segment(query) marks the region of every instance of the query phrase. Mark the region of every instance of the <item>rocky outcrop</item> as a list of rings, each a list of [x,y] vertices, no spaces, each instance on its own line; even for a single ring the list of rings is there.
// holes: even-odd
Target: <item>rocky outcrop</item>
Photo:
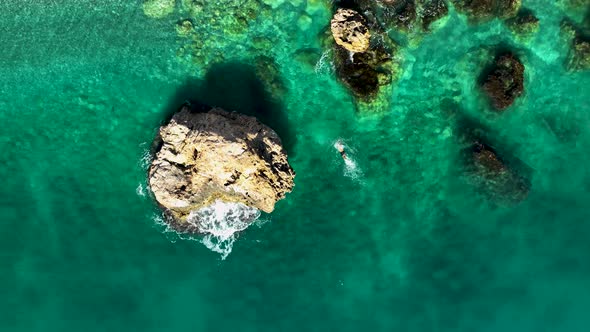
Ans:
[[[452,0],[457,10],[467,15],[471,20],[480,21],[489,20],[495,18],[501,18],[503,19],[515,16],[521,6],[521,0]]]
[[[143,8],[145,15],[154,18],[161,18],[166,16],[170,14],[174,11],[175,4],[175,0],[144,0]]]
[[[332,18],[330,26],[333,37],[336,43],[345,49],[351,52],[364,52],[369,48],[371,36],[364,17],[357,12],[351,9],[347,9],[339,8]]]
[[[276,202],[284,197],[294,187],[294,172],[288,162],[279,137],[272,129],[259,122],[256,118],[215,108],[205,113],[192,113],[189,106],[185,106],[175,114],[167,125],[161,127],[157,141],[159,148],[149,170],[149,185],[157,201],[182,229],[190,212],[210,205],[219,200],[230,203],[242,203],[266,212],[272,212]]]
[[[503,110],[510,106],[514,101],[518,97],[524,92],[524,73],[525,67],[513,53],[507,53],[497,56],[492,66],[483,73],[482,78],[482,89],[490,100],[493,107],[497,110]]]

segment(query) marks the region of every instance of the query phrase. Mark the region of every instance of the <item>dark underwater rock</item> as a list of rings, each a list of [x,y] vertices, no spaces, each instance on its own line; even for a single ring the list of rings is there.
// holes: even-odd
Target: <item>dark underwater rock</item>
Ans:
[[[515,16],[521,5],[521,0],[452,0],[457,10],[467,15],[470,19],[478,21],[487,20],[494,18],[507,18]]]
[[[448,15],[448,6],[445,0],[425,0],[422,9],[421,17],[422,19],[422,27],[424,30],[428,30],[431,24],[440,19]]]
[[[263,84],[265,88],[275,100],[279,100],[283,98],[287,91],[287,87],[283,79],[278,65],[274,59],[270,57],[266,56],[258,56],[255,60],[255,72],[257,77]]]
[[[573,70],[586,70],[590,69],[590,38],[582,36],[577,36],[572,43],[568,64],[568,69]]]
[[[523,9],[518,12],[516,16],[506,21],[506,24],[511,31],[521,38],[526,38],[537,32],[539,28],[539,20],[532,11],[527,9]]]
[[[568,19],[566,19],[562,22],[561,27],[562,32],[569,41],[570,45],[569,53],[565,64],[567,69],[573,71],[586,70],[590,69],[590,18],[590,10],[589,15],[584,22],[582,26],[576,24]]]
[[[513,53],[507,53],[497,56],[491,68],[485,71],[481,78],[482,84],[482,88],[490,100],[494,108],[498,110],[503,110],[510,106],[514,101],[518,97],[524,92],[524,73],[525,67]]]
[[[481,190],[494,201],[500,203],[512,203],[524,200],[528,195],[530,188],[530,182],[525,178],[521,176],[505,161],[500,156],[492,147],[480,140],[476,140],[473,144],[463,150],[463,154],[466,164],[466,174],[471,183]]]

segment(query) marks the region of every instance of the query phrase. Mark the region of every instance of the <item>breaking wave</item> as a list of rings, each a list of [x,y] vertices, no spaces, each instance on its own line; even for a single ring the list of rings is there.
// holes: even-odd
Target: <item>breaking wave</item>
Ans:
[[[186,220],[196,226],[203,235],[201,242],[208,248],[213,251],[221,254],[221,258],[224,259],[231,253],[236,237],[237,233],[244,230],[258,219],[261,214],[259,210],[240,203],[229,203],[218,200],[211,205],[191,212]]]

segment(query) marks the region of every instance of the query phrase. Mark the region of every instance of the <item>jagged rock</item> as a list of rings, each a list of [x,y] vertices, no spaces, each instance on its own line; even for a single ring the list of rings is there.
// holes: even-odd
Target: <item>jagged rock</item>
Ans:
[[[157,201],[174,220],[180,225],[185,222],[190,212],[210,205],[217,201],[242,203],[266,212],[273,211],[275,203],[291,191],[294,185],[294,173],[288,162],[279,137],[272,129],[261,123],[254,117],[229,112],[216,108],[204,113],[192,113],[189,106],[185,106],[175,114],[167,125],[161,127],[156,141],[160,147],[149,169],[149,185]]]
[[[143,8],[145,15],[154,18],[161,18],[166,16],[170,14],[174,11],[175,0],[145,0],[143,4]]]
[[[518,97],[523,93],[524,87],[524,73],[525,67],[513,53],[507,53],[497,56],[491,68],[484,72],[482,79],[482,88],[489,98],[494,108],[498,110],[503,110],[510,106],[514,101]]]
[[[351,9],[347,9],[339,8],[334,15],[331,21],[331,32],[336,43],[345,49],[352,52],[364,52],[369,48],[371,36],[364,17],[357,12]]]
[[[518,36],[522,38],[526,38],[537,32],[539,28],[539,20],[532,11],[525,9],[521,9],[516,16],[506,21],[507,26]]]
[[[470,19],[477,20],[488,20],[494,18],[509,18],[516,15],[521,6],[521,0],[452,0],[457,10],[466,14]]]
[[[424,4],[423,4],[421,16],[423,29],[428,30],[431,24],[448,15],[448,6],[445,0],[426,0]]]
[[[522,177],[500,157],[494,149],[481,140],[477,140],[463,151],[466,163],[466,174],[472,184],[481,190],[494,201],[500,203],[512,203],[524,200],[528,195],[530,188],[530,183],[526,178]]]

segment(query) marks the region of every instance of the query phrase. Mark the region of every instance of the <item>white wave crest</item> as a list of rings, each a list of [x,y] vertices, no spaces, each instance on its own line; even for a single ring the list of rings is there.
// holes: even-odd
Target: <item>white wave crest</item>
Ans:
[[[236,233],[244,230],[259,218],[261,213],[258,209],[239,203],[229,203],[218,200],[211,205],[191,212],[186,220],[195,225],[203,235],[202,242],[206,247],[213,251],[221,254],[223,260],[231,253],[236,237]]]

